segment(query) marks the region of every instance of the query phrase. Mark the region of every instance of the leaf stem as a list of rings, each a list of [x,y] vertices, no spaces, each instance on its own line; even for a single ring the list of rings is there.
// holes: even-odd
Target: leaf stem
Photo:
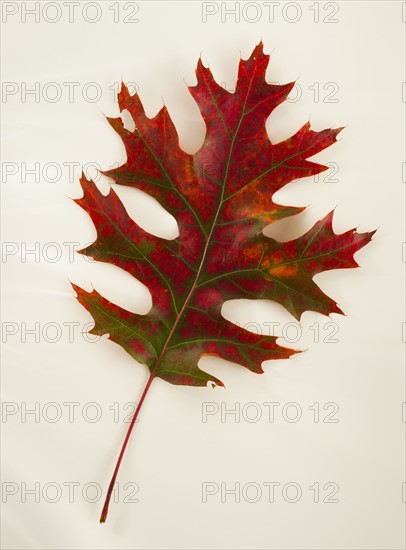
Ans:
[[[108,513],[109,506],[111,498],[115,483],[122,460],[129,440],[131,434],[144,400],[147,394],[153,380],[155,376],[155,369],[151,374],[144,389],[139,402],[132,418],[129,426],[123,443],[121,449],[113,474],[109,485],[106,497],[100,518],[100,523],[105,523]]]

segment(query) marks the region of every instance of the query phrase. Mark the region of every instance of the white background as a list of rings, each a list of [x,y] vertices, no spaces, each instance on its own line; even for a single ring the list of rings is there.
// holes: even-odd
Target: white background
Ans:
[[[137,14],[128,3],[100,2],[101,19],[93,24],[97,8],[79,3],[71,24],[66,5],[58,22],[48,22],[58,13],[51,4],[38,18],[23,15],[23,3],[3,2],[11,13],[2,26],[3,115],[2,237],[3,243],[3,355],[2,378],[3,506],[2,543],[4,549],[178,549],[404,549],[404,461],[402,409],[404,386],[402,328],[404,303],[402,251],[404,204],[402,169],[404,144],[402,91],[404,27],[401,2],[300,3],[300,12],[292,3],[276,5],[272,23],[265,3],[238,4],[240,21],[220,8],[203,23],[201,2],[138,2]],[[246,59],[261,36],[271,57],[267,80],[284,83],[298,78],[302,97],[280,106],[268,121],[270,139],[278,141],[294,133],[310,117],[313,129],[346,125],[337,144],[317,156],[317,161],[337,163],[339,172],[323,181],[310,178],[288,185],[277,197],[280,203],[311,206],[297,218],[276,224],[268,234],[284,241],[298,236],[334,207],[336,233],[357,226],[360,232],[380,228],[372,243],[355,256],[362,268],[330,272],[316,277],[318,285],[338,302],[348,316],[303,314],[300,339],[292,347],[309,350],[291,360],[267,362],[262,377],[224,361],[205,358],[200,364],[225,382],[226,389],[176,387],[156,379],[147,398],[119,474],[120,502],[112,503],[107,524],[98,524],[102,501],[89,502],[96,493],[88,483],[96,483],[105,492],[127,425],[123,421],[126,403],[138,400],[148,372],[107,339],[90,343],[81,333],[92,318],[76,301],[68,280],[90,289],[92,285],[111,300],[133,311],[147,313],[151,300],[145,287],[117,268],[70,258],[67,242],[79,248],[95,239],[95,231],[88,216],[68,198],[81,196],[78,177],[82,165],[94,161],[104,169],[126,160],[123,146],[102,115],[119,116],[113,89],[122,80],[136,83],[147,113],[154,116],[164,100],[179,131],[181,146],[191,154],[199,148],[204,136],[204,124],[185,84],[195,84],[194,70],[200,52],[219,82],[233,90],[240,53]],[[176,222],[153,201],[138,191],[117,189],[135,220],[153,233],[170,238],[176,236]],[[242,324],[279,321],[279,331],[294,318],[275,304],[244,301],[223,306],[225,316]],[[214,414],[202,422],[202,408],[208,402],[240,410],[239,416]],[[240,484],[240,503],[230,494],[221,500],[221,483]],[[138,483],[137,503],[123,503],[126,482]],[[325,503],[327,481],[339,485],[338,503]],[[202,502],[202,483],[218,483],[219,491]],[[336,423],[322,422],[331,408],[322,410],[329,401],[337,404]],[[294,481],[303,493],[297,503],[289,502],[296,494],[283,488]],[[278,402],[273,423],[269,421],[267,402]],[[269,502],[266,484],[276,482],[274,503]],[[79,484],[70,503],[67,481]],[[320,483],[320,502],[315,504],[313,484]],[[323,341],[337,324],[336,342]],[[92,102],[96,89],[87,83],[97,83],[102,97]],[[77,403],[70,423],[67,402]],[[38,83],[39,96],[23,94]],[[25,173],[39,163],[40,175]],[[37,415],[25,415],[25,409],[37,407]],[[320,406],[320,421],[315,423],[314,408]],[[251,502],[259,485],[262,491],[257,502]],[[119,423],[114,421],[113,407],[120,411]],[[108,181],[100,178],[100,187],[107,192]],[[76,323],[72,340],[67,323]],[[72,102],[67,83],[75,83]],[[37,484],[39,495],[25,494]],[[37,324],[37,335],[24,333]],[[243,492],[246,483],[253,483],[251,492]],[[99,410],[100,420],[89,421]],[[24,255],[25,247],[38,253]],[[76,163],[71,175],[67,163]],[[139,22],[122,22],[126,16]],[[59,410],[60,421],[51,422]],[[52,101],[59,89],[60,100]]]

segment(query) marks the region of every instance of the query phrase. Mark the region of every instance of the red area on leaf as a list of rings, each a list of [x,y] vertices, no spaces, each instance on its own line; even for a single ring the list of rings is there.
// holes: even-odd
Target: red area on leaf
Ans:
[[[149,368],[152,373],[176,384],[201,385],[219,381],[196,366],[201,356],[209,354],[217,355],[241,364],[254,372],[262,372],[261,363],[267,359],[283,359],[294,352],[281,349],[269,335],[254,336],[246,331],[244,336],[221,315],[221,306],[227,300],[239,298],[259,298],[277,301],[298,319],[306,309],[326,314],[341,312],[336,303],[324,294],[314,282],[313,277],[322,271],[358,266],[353,255],[371,239],[373,233],[359,234],[351,230],[339,235],[333,233],[331,212],[300,238],[284,243],[265,237],[261,231],[266,225],[284,217],[300,213],[304,208],[279,205],[273,201],[273,195],[291,181],[320,173],[328,167],[308,159],[334,143],[341,128],[313,131],[308,121],[292,137],[273,144],[267,134],[265,124],[268,117],[287,97],[294,84],[272,85],[264,80],[269,58],[260,42],[247,60],[240,60],[235,92],[229,92],[216,82],[211,71],[199,59],[196,71],[197,84],[189,87],[206,123],[206,136],[201,149],[192,156],[181,149],[176,129],[165,106],[152,118],[147,117],[138,94],[131,95],[123,83],[118,99],[120,111],[128,110],[136,126],[133,133],[125,129],[121,118],[108,118],[110,124],[124,142],[128,160],[120,167],[104,172],[118,184],[138,188],[156,198],[177,220],[180,235],[171,242],[148,234],[134,222],[113,190],[104,197],[93,183],[82,176],[83,197],[75,201],[88,212],[97,230],[97,241],[82,251],[98,260],[112,263],[139,279],[149,288],[154,306],[153,315],[158,321],[144,327],[145,337],[157,347],[155,361],[135,343],[136,331],[131,349]],[[123,313],[99,299],[98,308],[104,308],[120,324]],[[82,303],[95,318],[95,304],[81,296]],[[128,350],[127,334],[114,340]],[[100,319],[98,330],[103,331],[103,323]]]
[[[243,366],[254,373],[263,373],[262,362],[271,359],[285,359],[298,352],[278,345],[275,337],[251,332],[225,319],[220,312],[225,301],[240,298],[273,300],[281,304],[298,320],[306,309],[327,315],[341,312],[336,303],[321,291],[312,278],[317,274],[326,270],[358,267],[353,255],[371,240],[373,233],[357,233],[353,229],[337,235],[332,228],[333,212],[318,222],[304,235],[288,242],[279,242],[261,233],[266,225],[301,212],[305,208],[277,204],[273,199],[274,194],[291,181],[320,173],[328,167],[308,159],[335,143],[341,128],[313,131],[308,121],[292,136],[278,143],[271,143],[265,125],[270,114],[288,97],[294,82],[283,85],[267,84],[265,76],[269,60],[261,42],[246,60],[240,60],[235,92],[231,93],[217,83],[211,71],[199,59],[196,71],[197,85],[188,87],[206,123],[206,135],[202,147],[193,156],[180,149],[177,131],[165,106],[152,118],[147,118],[139,94],[131,95],[124,83],[118,96],[119,109],[130,113],[136,126],[133,132],[126,130],[120,117],[107,119],[124,144],[128,159],[122,166],[103,172],[117,184],[137,188],[155,198],[178,221],[179,237],[171,241],[156,237],[146,232],[131,219],[116,193],[111,189],[107,197],[100,193],[94,182],[81,178],[83,197],[75,201],[91,216],[97,232],[97,240],[80,252],[103,262],[108,262],[128,272],[146,285],[151,293],[153,305],[147,316],[133,314],[108,301],[95,291],[89,293],[75,286],[78,300],[94,318],[93,334],[106,334],[138,361],[148,366],[150,377],[129,428],[108,493],[100,521],[105,522],[114,481],[134,423],[153,378],[159,377],[173,384],[194,386],[223,385],[217,378],[198,367],[199,358],[208,355],[218,356]]]

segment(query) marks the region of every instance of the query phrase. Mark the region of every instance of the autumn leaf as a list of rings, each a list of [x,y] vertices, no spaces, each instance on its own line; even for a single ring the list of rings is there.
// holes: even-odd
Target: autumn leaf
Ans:
[[[133,133],[126,129],[120,117],[107,120],[125,144],[127,162],[118,168],[103,172],[117,184],[137,188],[154,197],[178,222],[179,238],[168,240],[151,235],[134,222],[112,188],[106,197],[99,191],[94,182],[82,176],[83,197],[75,201],[90,215],[97,231],[97,240],[80,252],[97,260],[116,265],[144,283],[151,292],[153,306],[147,315],[131,313],[107,300],[95,290],[90,293],[74,285],[78,300],[91,314],[95,322],[91,334],[107,336],[149,369],[150,375],[127,433],[109,488],[100,521],[105,522],[113,486],[135,421],[153,379],[159,377],[173,384],[196,386],[223,385],[220,380],[198,368],[199,359],[205,355],[218,356],[241,365],[255,373],[263,373],[262,362],[271,359],[285,359],[298,352],[278,345],[275,337],[249,332],[227,320],[220,314],[224,301],[240,298],[272,300],[282,305],[297,319],[307,310],[325,314],[342,313],[336,303],[322,292],[313,280],[315,275],[325,270],[358,267],[353,254],[371,240],[373,233],[357,233],[354,229],[338,235],[332,229],[333,213],[329,214],[299,239],[281,243],[265,236],[262,231],[266,225],[301,212],[303,208],[280,205],[273,201],[273,195],[290,181],[320,173],[329,167],[307,160],[334,143],[341,128],[315,132],[308,122],[293,136],[279,143],[270,143],[265,126],[266,120],[276,107],[285,101],[294,84],[274,85],[266,83],[265,74],[269,59],[260,43],[247,60],[240,60],[236,90],[232,94],[216,83],[210,70],[199,60],[196,71],[197,85],[188,87],[200,110],[206,125],[205,141],[199,151],[191,156],[180,148],[177,132],[165,106],[152,118],[147,117],[138,94],[130,95],[124,83],[118,96],[119,109],[130,113],[135,124]]]

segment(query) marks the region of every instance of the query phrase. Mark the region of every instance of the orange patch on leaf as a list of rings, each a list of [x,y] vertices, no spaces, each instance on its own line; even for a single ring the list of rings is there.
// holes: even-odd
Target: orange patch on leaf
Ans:
[[[292,264],[283,266],[276,267],[271,269],[269,269],[269,273],[273,276],[280,278],[288,278],[296,276],[299,272],[298,264],[294,263],[296,264]]]

